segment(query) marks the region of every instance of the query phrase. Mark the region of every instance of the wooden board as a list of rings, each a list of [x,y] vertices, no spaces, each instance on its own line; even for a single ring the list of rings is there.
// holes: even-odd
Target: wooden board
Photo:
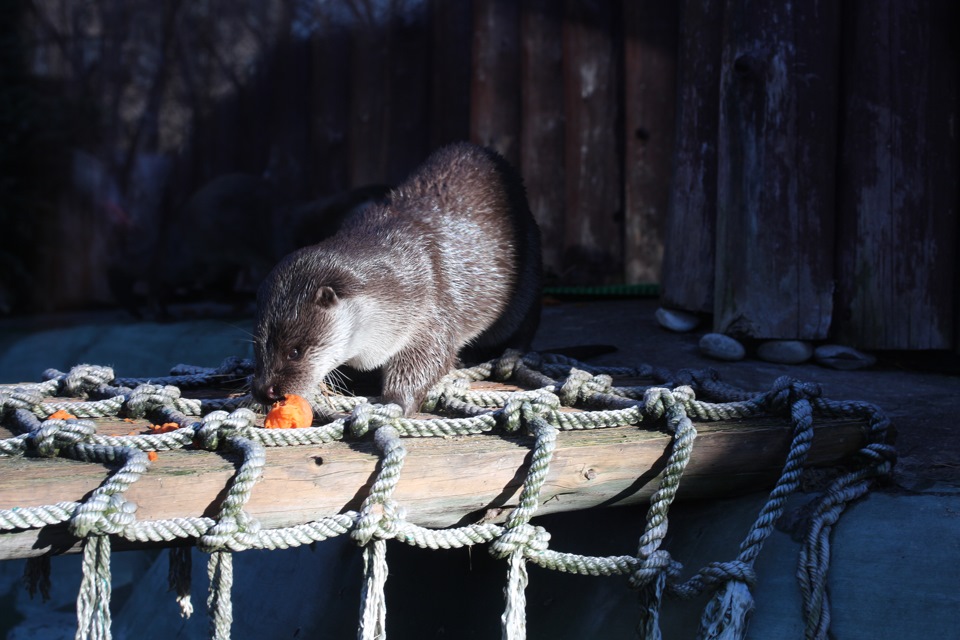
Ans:
[[[520,110],[520,17],[519,4],[510,0],[474,0],[473,62],[471,96],[471,141],[494,148],[514,166],[519,166]]]
[[[683,4],[680,26],[680,43],[677,64],[677,91],[676,138],[671,186],[670,210],[666,222],[661,284],[661,299],[664,306],[691,311],[712,314],[715,264],[718,111],[722,33],[723,0],[686,0]]]
[[[612,3],[599,0],[566,0],[563,30],[566,139],[565,164],[566,217],[564,251],[564,282],[571,284],[591,285],[623,282],[623,239],[622,150],[618,132],[622,130],[620,80],[621,67],[620,44],[618,40],[619,11],[615,11]]]
[[[429,154],[427,133],[429,129],[428,119],[430,78],[430,42],[431,26],[428,0],[405,0],[394,4],[386,23],[384,36],[389,44],[386,84],[386,98],[380,107],[387,115],[387,140],[381,141],[385,163],[385,181],[389,184],[397,184],[404,180]]]
[[[542,257],[545,283],[549,285],[561,281],[565,217],[564,87],[561,81],[563,70],[562,24],[563,6],[554,0],[525,0],[521,22],[522,42],[521,76],[522,80],[522,126],[521,130],[520,169],[527,191],[530,208],[540,228]]]
[[[530,460],[531,438],[491,435],[445,438],[404,438],[408,453],[394,498],[406,509],[410,521],[424,526],[443,527],[486,519],[500,521],[515,504]],[[541,498],[541,514],[643,502],[651,496],[667,458],[669,437],[661,432],[625,427],[560,433]],[[359,442],[267,449],[265,470],[246,509],[266,527],[288,526],[359,507],[374,479],[378,459],[370,439]],[[792,436],[788,423],[774,418],[697,425],[699,434],[678,495],[683,498],[710,498],[759,490],[771,486],[779,476]],[[127,498],[138,505],[137,518],[144,520],[216,514],[239,459],[207,451],[162,451],[147,473],[127,491]],[[0,463],[0,510],[83,499],[107,477],[107,467],[60,459],[1,458]],[[864,422],[819,421],[808,464],[833,466],[864,445],[866,427]],[[50,550],[76,550],[76,542],[62,525],[44,529],[0,534],[0,559],[38,555]],[[101,424],[101,433],[127,434],[133,425],[115,420]],[[131,543],[117,541],[118,548],[131,547]]]
[[[342,160],[347,156],[347,142],[345,133],[348,129],[349,115],[350,75],[349,68],[342,59],[343,52],[350,49],[350,35],[345,29],[337,28],[327,17],[319,30],[309,41],[310,62],[309,67],[309,153],[306,172],[313,182],[317,194],[339,193],[350,187],[346,163]]]
[[[624,195],[624,257],[625,281],[629,284],[660,283],[663,252],[663,237],[670,197],[670,178],[673,167],[675,136],[678,9],[676,3],[653,0],[624,0],[623,11],[625,28],[624,47],[624,114],[625,126]]]
[[[845,42],[843,66],[848,90],[843,106],[843,132],[839,202],[844,215],[839,229],[838,332],[842,340],[865,349],[948,349],[954,346],[957,303],[958,192],[957,169],[958,63],[954,33],[944,25],[954,24],[960,13],[954,3],[896,1],[848,3],[844,19],[850,30]]]
[[[470,139],[470,115],[472,7],[467,3],[444,0],[431,0],[432,48],[431,63],[432,67],[429,130],[430,149],[435,149],[450,143]]]
[[[827,339],[831,321],[834,289],[834,215],[840,4],[825,0],[791,4],[735,2],[726,5],[721,77],[718,149],[717,252],[714,297],[715,330],[742,338]]]

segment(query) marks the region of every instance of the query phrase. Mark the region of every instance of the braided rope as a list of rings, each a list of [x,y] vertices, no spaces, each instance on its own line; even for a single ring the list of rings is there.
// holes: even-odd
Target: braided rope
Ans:
[[[110,554],[111,547],[109,535],[95,535],[86,539],[83,546],[82,571],[83,576],[77,599],[78,630],[75,636],[77,640],[108,640],[111,636],[111,622],[110,605],[111,587]]]
[[[639,592],[642,637],[660,638],[657,618],[664,592],[686,598],[706,590],[718,590],[704,613],[700,637],[741,637],[752,603],[748,588],[755,580],[752,565],[782,512],[786,497],[796,489],[813,434],[813,416],[868,419],[871,441],[858,453],[860,467],[835,481],[815,504],[798,569],[809,638],[825,638],[830,623],[825,584],[829,555],[829,533],[847,504],[866,493],[875,479],[889,473],[897,455],[886,441],[889,422],[873,404],[823,400],[817,387],[782,378],[766,393],[749,392],[726,385],[713,370],[671,372],[648,366],[630,368],[592,367],[563,356],[507,352],[501,359],[449,373],[430,393],[424,407],[446,415],[425,420],[404,418],[396,405],[372,405],[364,399],[332,395],[317,398],[334,411],[349,414],[319,426],[293,430],[257,429],[249,397],[197,400],[181,397],[181,390],[245,377],[252,369],[248,362],[230,358],[217,368],[179,367],[160,378],[116,378],[111,368],[79,364],[68,372],[44,371],[44,382],[0,387],[0,417],[17,435],[0,441],[0,456],[56,456],[120,466],[84,501],[0,510],[0,531],[37,528],[66,522],[84,541],[83,585],[78,596],[78,638],[110,638],[110,534],[145,543],[192,539],[209,554],[211,638],[229,638],[233,615],[230,598],[233,576],[231,552],[249,549],[284,549],[349,534],[364,547],[365,575],[359,637],[381,637],[385,629],[386,542],[390,539],[425,548],[446,549],[488,543],[493,556],[507,560],[508,580],[502,626],[504,638],[525,638],[524,591],[528,581],[527,561],[552,570],[595,576],[624,575]],[[604,428],[622,425],[663,428],[673,435],[669,458],[650,504],[636,555],[595,557],[549,550],[549,532],[530,523],[538,509],[558,431]],[[691,420],[725,420],[762,414],[790,415],[795,430],[781,478],[732,561],[710,563],[685,582],[679,582],[680,566],[661,546],[667,531],[668,513],[697,435]],[[529,431],[535,440],[518,503],[502,526],[485,522],[442,531],[407,523],[402,507],[392,499],[406,456],[401,437],[441,437],[487,433],[499,428],[507,432]],[[371,432],[381,456],[377,476],[359,512],[337,514],[292,527],[265,529],[244,510],[265,463],[265,447],[321,445],[350,437],[359,438]],[[125,492],[149,467],[146,451],[182,449],[191,446],[235,452],[243,458],[216,517],[137,521],[135,506],[124,499]],[[174,432],[116,437],[97,434],[93,418],[120,415],[157,418],[182,425]],[[184,616],[191,615],[188,549],[171,550],[171,583]],[[471,388],[470,382],[498,380],[533,390],[509,391]],[[647,379],[661,386],[614,387],[612,376]],[[49,419],[60,408],[78,418]],[[52,400],[54,396],[79,397],[83,400]]]

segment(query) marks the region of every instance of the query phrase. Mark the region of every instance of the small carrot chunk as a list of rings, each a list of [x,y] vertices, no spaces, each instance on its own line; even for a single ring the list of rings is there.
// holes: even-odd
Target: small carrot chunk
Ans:
[[[74,419],[77,417],[62,409],[61,409],[48,416],[48,419],[59,419],[63,420]]]
[[[293,394],[288,394],[282,400],[275,403],[265,418],[264,427],[269,429],[298,428],[309,427],[313,420],[313,410],[306,398]]]
[[[172,422],[168,423],[164,423],[163,425],[150,425],[150,433],[153,434],[165,433],[177,430],[182,426],[179,423]]]
[[[156,451],[148,451],[147,454],[148,459],[152,462],[157,460],[158,459],[158,455]]]

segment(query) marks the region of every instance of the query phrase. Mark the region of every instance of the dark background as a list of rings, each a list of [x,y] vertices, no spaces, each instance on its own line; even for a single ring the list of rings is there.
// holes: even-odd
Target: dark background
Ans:
[[[659,284],[664,305],[713,316],[714,328],[743,338],[833,339],[864,348],[956,350],[958,333],[957,62],[954,3],[932,0],[813,2],[549,0],[256,0],[86,0],[0,0],[0,311],[9,314],[121,305],[141,315],[192,292],[194,299],[229,294],[248,298],[272,260],[320,231],[302,226],[305,218],[329,215],[332,199],[369,185],[394,185],[438,146],[463,138],[494,146],[522,170],[543,235],[547,285]]]

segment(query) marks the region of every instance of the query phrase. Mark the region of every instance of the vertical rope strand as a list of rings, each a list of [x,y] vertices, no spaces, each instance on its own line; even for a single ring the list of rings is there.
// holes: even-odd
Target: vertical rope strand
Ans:
[[[110,558],[111,547],[109,535],[87,537],[83,544],[82,577],[77,603],[78,627],[75,640],[109,640],[111,636],[111,615],[110,611],[111,581]]]

